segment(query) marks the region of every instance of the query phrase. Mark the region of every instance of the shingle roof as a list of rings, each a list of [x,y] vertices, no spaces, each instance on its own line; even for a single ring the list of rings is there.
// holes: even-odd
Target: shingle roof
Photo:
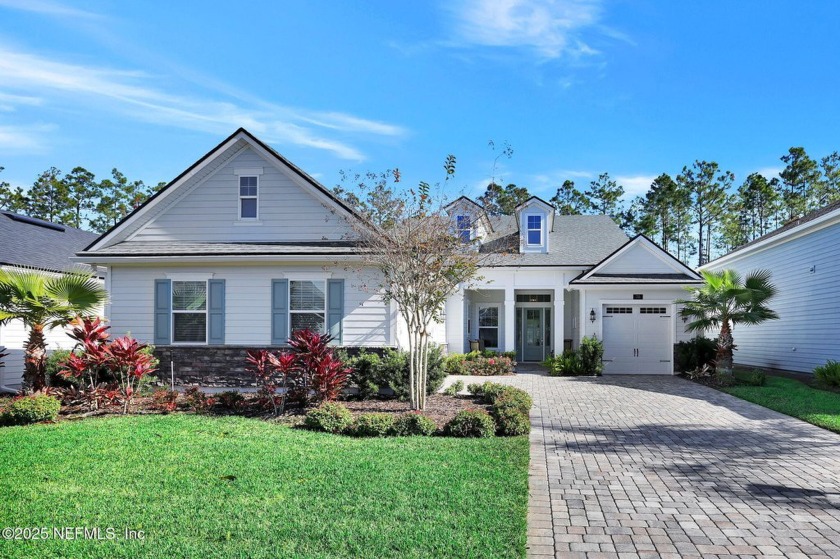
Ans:
[[[574,280],[570,283],[577,284],[591,284],[595,285],[604,284],[697,284],[698,280],[686,274],[681,274],[677,273],[671,274],[663,273],[661,274],[651,273],[643,274],[594,274],[585,280],[582,281]]]
[[[213,256],[280,255],[338,255],[357,254],[361,250],[356,243],[339,241],[323,242],[253,242],[249,243],[229,242],[179,242],[123,242],[89,253],[95,256],[121,256],[142,257],[165,256],[190,256],[209,255]]]
[[[66,271],[79,265],[69,261],[72,256],[97,238],[97,234],[5,211],[0,211],[0,264],[29,267],[52,271]]]
[[[556,215],[554,219],[554,229],[549,234],[549,253],[519,253],[519,234],[515,216],[491,216],[495,231],[486,237],[480,252],[491,253],[500,253],[499,260],[495,265],[504,266],[593,266],[622,246],[628,241],[628,237],[609,216],[599,215]]]

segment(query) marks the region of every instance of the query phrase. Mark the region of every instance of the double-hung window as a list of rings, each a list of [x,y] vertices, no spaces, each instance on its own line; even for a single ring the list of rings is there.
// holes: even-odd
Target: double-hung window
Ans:
[[[486,307],[480,307],[478,313],[479,339],[483,341],[485,348],[499,348],[499,306],[488,306]]]
[[[542,216],[538,215],[527,215],[527,245],[538,246],[542,245]]]
[[[172,343],[191,343],[202,344],[207,342],[207,281],[172,281]]]
[[[256,220],[258,217],[258,184],[259,180],[258,176],[239,176],[239,218],[245,220]]]
[[[462,243],[466,244],[470,243],[471,239],[472,227],[470,215],[458,215],[456,218],[456,224],[457,234]]]
[[[289,308],[290,318],[290,333],[305,329],[309,329],[316,332],[325,332],[326,316],[326,282],[322,280],[291,280],[289,284],[290,304]]]

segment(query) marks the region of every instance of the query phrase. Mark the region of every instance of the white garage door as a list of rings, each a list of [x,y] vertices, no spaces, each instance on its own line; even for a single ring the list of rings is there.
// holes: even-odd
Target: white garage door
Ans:
[[[673,374],[671,337],[672,321],[669,305],[604,305],[603,310],[604,374]]]

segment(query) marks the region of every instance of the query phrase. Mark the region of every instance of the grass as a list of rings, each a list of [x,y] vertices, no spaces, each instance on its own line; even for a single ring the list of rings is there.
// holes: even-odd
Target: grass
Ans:
[[[0,558],[54,558],[182,557],[218,558],[435,557],[524,557],[526,533],[528,438],[459,439],[431,437],[357,439],[304,431],[252,419],[173,415],[117,417],[0,429],[0,527],[113,527],[119,535],[126,528],[145,531],[145,540],[0,541]]]
[[[766,386],[748,386],[740,385],[721,388],[723,391],[743,399],[803,420],[826,429],[840,433],[840,393],[813,388],[799,381],[788,378],[767,375]]]

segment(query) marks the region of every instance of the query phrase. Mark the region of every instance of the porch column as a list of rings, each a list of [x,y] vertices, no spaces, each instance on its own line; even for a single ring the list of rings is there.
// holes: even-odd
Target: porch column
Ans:
[[[516,320],[515,309],[515,299],[514,290],[511,286],[505,289],[504,316],[504,351],[516,351],[515,342],[516,338],[515,331]]]
[[[561,287],[554,290],[554,320],[553,329],[554,335],[553,344],[554,354],[559,355],[563,353],[564,349],[564,341],[565,337],[564,328],[565,323],[564,306],[564,288]]]
[[[463,289],[460,289],[448,298],[445,304],[445,336],[448,353],[461,353],[465,351],[466,342],[465,339],[466,323],[464,315],[464,304],[465,298]]]

